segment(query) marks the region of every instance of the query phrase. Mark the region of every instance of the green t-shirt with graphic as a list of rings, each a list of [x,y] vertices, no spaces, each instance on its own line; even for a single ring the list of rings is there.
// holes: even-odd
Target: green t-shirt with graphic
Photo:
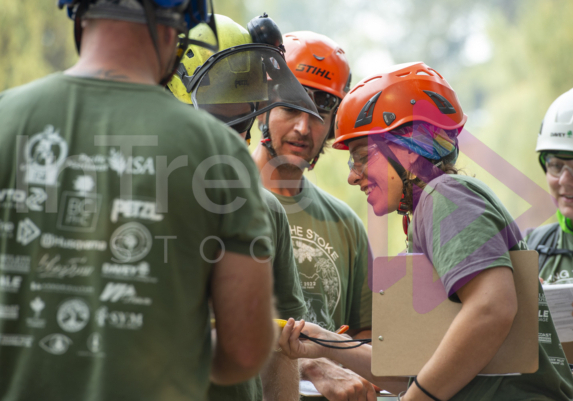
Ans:
[[[492,191],[483,183],[472,177],[444,174],[430,182],[420,196],[409,230],[410,252],[423,253],[432,261],[451,299],[457,300],[456,291],[485,269],[500,266],[513,268],[509,256],[509,250],[527,250],[519,229],[510,214]],[[562,349],[540,283],[539,285],[539,370],[535,373],[516,376],[476,377],[450,400],[504,400],[571,400],[573,396],[573,378]]]
[[[181,103],[157,86],[115,82],[56,74],[0,94],[0,362],[0,398],[4,400],[139,400],[202,401],[206,399],[211,363],[211,347],[208,302],[212,265],[223,251],[265,258],[272,253],[267,242],[255,239],[271,235],[256,168],[242,140],[212,117]],[[218,185],[223,180],[231,181],[229,185]]]
[[[283,206],[288,216],[295,258],[308,311],[304,317],[306,321],[318,324],[332,332],[342,325],[349,325],[351,329],[371,328],[372,294],[368,281],[368,262],[370,253],[366,231],[362,223],[357,216],[346,204],[312,184],[308,179],[303,178],[300,193],[291,197],[274,194]]]
[[[298,320],[307,312],[292,249],[290,232],[286,213],[276,198],[268,190],[263,189],[262,194],[267,206],[272,229],[271,240],[274,250],[272,257],[274,284],[274,295],[276,299],[276,306],[278,317],[285,320],[292,317]],[[233,386],[222,386],[211,384],[208,395],[210,401],[263,401],[261,378],[258,376],[250,380]]]

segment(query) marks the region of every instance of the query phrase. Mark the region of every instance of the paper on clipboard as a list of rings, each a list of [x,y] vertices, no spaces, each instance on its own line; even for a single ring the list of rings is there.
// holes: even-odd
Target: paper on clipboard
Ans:
[[[417,374],[434,353],[454,318],[461,308],[461,304],[449,301],[443,285],[430,261],[422,254],[410,254],[388,259],[377,258],[374,263],[373,280],[373,314],[372,373],[377,376],[413,376]],[[518,312],[509,335],[496,355],[481,374],[497,374],[530,373],[537,371],[539,359],[538,352],[538,254],[534,251],[514,251],[509,253],[512,261],[518,301]]]
[[[305,380],[301,380],[299,384],[299,394],[306,397],[322,397],[322,395],[316,388],[312,382]],[[383,397],[387,396],[391,396],[392,394],[384,390],[379,393],[377,393],[378,396],[382,396]]]
[[[546,301],[550,310],[552,319],[556,329],[559,339],[562,343],[573,341],[573,284],[556,284],[552,285],[543,285]]]

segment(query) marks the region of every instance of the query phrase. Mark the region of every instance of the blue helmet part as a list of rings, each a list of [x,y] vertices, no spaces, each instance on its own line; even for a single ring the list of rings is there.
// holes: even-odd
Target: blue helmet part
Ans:
[[[183,15],[186,25],[187,31],[188,31],[200,23],[210,23],[213,15],[212,2],[208,0],[149,0],[156,7],[166,9],[174,9],[178,11]],[[58,6],[60,9],[67,7],[68,15],[70,19],[75,19],[76,13],[78,11],[78,7],[82,2],[82,0],[58,0]],[[86,0],[87,6],[97,2],[97,0]],[[209,3],[211,3],[211,12],[209,12]],[[142,3],[142,1],[138,0],[138,2]]]

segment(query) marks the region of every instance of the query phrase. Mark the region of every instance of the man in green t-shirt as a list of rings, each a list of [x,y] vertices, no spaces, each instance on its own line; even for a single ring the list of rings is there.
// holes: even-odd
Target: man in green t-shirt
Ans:
[[[272,20],[265,15],[254,19],[248,24],[249,32],[229,18],[222,15],[215,15],[220,51],[215,53],[195,45],[190,45],[186,51],[177,72],[168,85],[168,89],[182,102],[190,104],[193,108],[206,110],[236,130],[244,140],[248,137],[251,126],[263,103],[266,109],[273,108],[279,99],[269,86],[265,71],[270,69],[273,82],[287,82],[290,95],[287,99],[280,99],[282,104],[290,102],[296,107],[308,102],[309,112],[317,114],[310,99],[284,62],[281,48],[273,43],[255,43],[259,28],[266,28],[267,37],[281,38],[280,32]],[[262,194],[267,204],[272,227],[271,241],[274,248],[272,259],[276,305],[279,318],[286,319],[293,316],[301,317],[307,312],[295,263],[286,213],[276,198],[264,188]],[[298,400],[299,378],[297,362],[289,359],[281,353],[276,352],[261,373],[261,377],[233,386],[219,386],[215,384],[210,385],[208,396],[210,401],[263,401],[283,400]],[[190,38],[196,40],[207,38],[210,33],[206,27],[198,27],[191,31]],[[283,67],[273,72],[273,57],[276,64],[281,63]],[[240,81],[249,85],[237,85]],[[298,88],[298,100],[294,96]],[[208,85],[201,84],[208,81]]]
[[[276,108],[259,117],[263,139],[252,155],[260,170],[263,185],[274,193],[287,212],[299,275],[308,310],[303,319],[333,331],[344,325],[350,325],[350,335],[360,338],[370,338],[371,318],[371,291],[368,284],[368,271],[369,249],[366,231],[358,217],[347,205],[314,185],[303,177],[304,168],[312,169],[327,140],[333,135],[333,119],[338,105],[349,89],[350,69],[343,50],[329,38],[312,32],[295,32],[283,36],[288,66],[314,102],[324,121],[289,107]],[[375,400],[374,388],[370,383],[354,373],[327,359],[300,360],[301,378],[312,382],[319,392],[332,401],[344,400],[358,396],[362,399]]]
[[[189,109],[164,91],[157,83],[167,82],[174,65],[179,32],[188,33],[187,22],[199,17],[188,1],[130,0],[60,1],[61,5],[69,6],[76,20],[76,40],[81,46],[80,60],[72,68],[0,94],[0,227],[0,353],[0,398],[8,400],[206,400],[209,379],[220,384],[235,384],[256,375],[264,363],[273,345],[275,327],[272,321],[272,279],[267,259],[272,252],[268,242],[260,239],[272,235],[255,167],[242,141],[210,115]],[[209,300],[216,317],[218,338],[212,347],[209,326]],[[246,321],[257,330],[245,330]]]

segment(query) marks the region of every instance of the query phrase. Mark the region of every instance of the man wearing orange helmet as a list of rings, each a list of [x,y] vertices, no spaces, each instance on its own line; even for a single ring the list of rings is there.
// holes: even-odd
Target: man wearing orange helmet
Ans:
[[[371,350],[368,345],[352,350],[331,350],[297,339],[304,322],[288,322],[279,343],[291,357],[331,357],[390,391],[401,391],[400,400],[494,400],[571,400],[573,396],[573,378],[557,336],[542,288],[539,282],[539,370],[533,374],[505,376],[477,376],[496,354],[511,329],[518,307],[511,260],[508,251],[527,249],[520,232],[512,217],[492,191],[483,183],[472,177],[458,175],[455,163],[458,153],[458,136],[467,119],[462,110],[454,91],[441,75],[421,62],[396,66],[387,72],[364,79],[352,90],[341,106],[337,122],[335,149],[350,149],[348,184],[360,186],[378,216],[396,211],[403,215],[410,253],[424,253],[433,264],[451,300],[462,303],[462,307],[437,349],[408,387],[399,384],[399,378],[377,378],[370,375]],[[305,329],[308,335],[329,340],[344,340],[339,336],[328,332],[315,325],[308,325]]]
[[[338,106],[348,91],[351,78],[350,69],[344,51],[332,40],[322,35],[311,32],[294,32],[283,36],[287,64],[314,102],[323,120],[289,107],[277,107],[259,118],[263,139],[252,155],[260,170],[263,186],[272,191],[287,211],[295,256],[308,311],[305,319],[332,331],[342,325],[349,325],[353,336],[370,337],[371,317],[371,291],[368,285],[368,265],[369,251],[367,235],[363,225],[356,215],[347,205],[315,186],[303,177],[303,171],[314,167],[328,139],[334,136],[334,120]],[[326,398],[333,401],[353,399],[375,400],[375,392],[371,383],[327,359],[300,361],[302,379],[310,380]]]

